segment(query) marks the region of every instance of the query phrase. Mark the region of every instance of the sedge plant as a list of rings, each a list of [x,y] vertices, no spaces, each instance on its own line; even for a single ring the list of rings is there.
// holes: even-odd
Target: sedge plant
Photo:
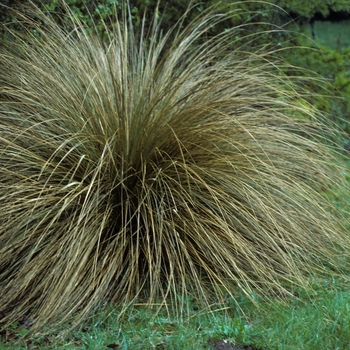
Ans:
[[[303,98],[301,78],[285,75],[266,49],[250,51],[233,39],[242,28],[233,28],[213,37],[206,35],[210,28],[229,17],[213,10],[203,14],[187,28],[181,28],[181,21],[171,32],[163,34],[157,21],[135,34],[126,11],[104,38],[91,32],[71,14],[64,28],[34,6],[15,14],[22,31],[9,31],[0,49],[0,304],[1,325],[7,326],[22,316],[30,317],[33,330],[43,331],[45,327],[67,322],[77,326],[107,301],[124,305],[136,301],[151,305],[159,301],[181,316],[187,299],[192,299],[204,307],[239,288],[249,296],[253,291],[262,295],[288,293],[292,285],[307,285],[308,276],[319,273],[342,273],[343,255],[350,246],[338,209],[326,195],[335,190],[338,196],[344,195],[343,167],[328,136],[334,139],[335,131],[317,120],[317,113]]]

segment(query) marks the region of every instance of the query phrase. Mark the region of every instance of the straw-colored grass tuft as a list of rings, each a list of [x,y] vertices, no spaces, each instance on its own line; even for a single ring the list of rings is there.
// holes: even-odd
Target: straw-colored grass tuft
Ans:
[[[208,28],[225,17],[217,14],[205,14],[188,28],[160,36],[157,24],[146,34],[135,36],[127,21],[116,21],[114,30],[104,42],[85,31],[82,24],[71,19],[68,33],[49,18],[35,10],[17,18],[28,32],[20,34],[10,33],[0,49],[0,306],[1,323],[9,324],[22,315],[30,315],[37,330],[70,320],[80,323],[105,301],[125,303],[135,300],[151,303],[160,299],[180,307],[189,295],[205,306],[211,296],[232,292],[237,285],[249,295],[252,290],[264,294],[284,292],[291,284],[304,284],[310,274],[339,268],[342,252],[349,249],[349,241],[338,221],[336,207],[323,195],[343,183],[342,170],[326,140],[327,128],[314,120],[314,110],[302,101],[301,90],[297,91],[298,78],[284,76],[265,52],[247,53],[233,43],[234,28],[214,38],[202,39]]]

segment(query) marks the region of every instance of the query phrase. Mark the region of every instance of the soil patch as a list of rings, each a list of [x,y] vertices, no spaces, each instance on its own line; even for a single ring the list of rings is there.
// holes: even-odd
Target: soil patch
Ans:
[[[237,346],[225,340],[209,340],[210,350],[259,350],[258,348],[251,346]]]

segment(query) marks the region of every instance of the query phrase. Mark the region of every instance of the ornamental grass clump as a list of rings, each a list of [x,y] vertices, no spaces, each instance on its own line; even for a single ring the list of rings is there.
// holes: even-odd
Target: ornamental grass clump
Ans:
[[[137,300],[146,304],[162,301],[181,316],[185,300],[190,297],[201,305],[207,305],[234,291],[236,285],[248,295],[253,291],[263,295],[286,293],[292,285],[306,285],[309,275],[331,271],[341,273],[343,254],[349,250],[349,240],[341,223],[340,213],[326,195],[335,191],[340,197],[344,192],[343,168],[327,138],[330,129],[316,120],[316,113],[303,99],[298,77],[286,77],[265,51],[250,53],[233,40],[236,27],[214,37],[205,37],[206,30],[228,17],[214,12],[203,15],[188,28],[161,35],[158,23],[136,36],[128,20],[116,21],[114,28],[103,40],[85,30],[84,25],[71,16],[65,30],[37,9],[25,11],[16,15],[23,27],[21,32],[10,32],[0,48],[0,310],[2,325],[10,324],[23,315],[32,319],[32,329],[40,330],[69,320],[75,326],[91,315],[96,308],[108,301],[124,305]]]

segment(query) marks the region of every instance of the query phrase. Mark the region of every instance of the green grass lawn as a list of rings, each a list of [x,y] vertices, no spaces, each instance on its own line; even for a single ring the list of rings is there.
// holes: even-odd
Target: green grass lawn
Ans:
[[[165,308],[155,316],[155,310],[146,309],[142,306],[132,306],[122,321],[118,321],[118,309],[106,308],[98,313],[82,330],[69,333],[62,337],[50,337],[42,338],[38,337],[15,345],[10,343],[17,336],[26,332],[15,324],[13,329],[2,335],[1,349],[107,349],[112,348],[127,349],[211,349],[216,340],[223,341],[243,347],[249,345],[254,349],[318,349],[337,349],[341,350],[350,349],[350,303],[349,282],[335,279],[316,283],[314,292],[308,295],[302,290],[296,292],[298,298],[285,300],[278,299],[267,301],[256,299],[257,306],[242,295],[238,299],[239,308],[234,302],[227,300],[227,308],[209,314],[194,307],[183,320],[172,319],[168,317]]]

